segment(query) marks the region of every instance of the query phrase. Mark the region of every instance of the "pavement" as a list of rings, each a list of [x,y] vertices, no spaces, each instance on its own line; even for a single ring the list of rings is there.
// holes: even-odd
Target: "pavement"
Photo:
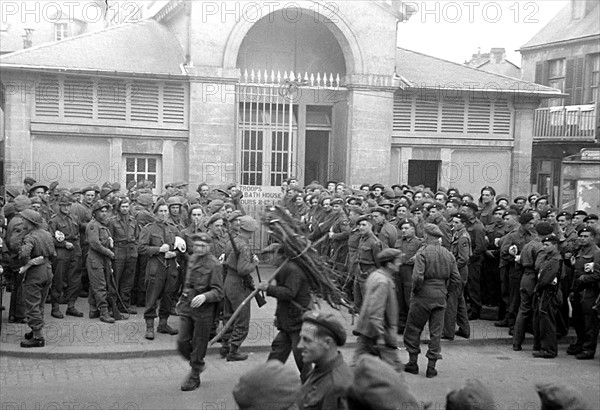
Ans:
[[[86,315],[81,318],[66,316],[63,320],[50,316],[50,304],[45,304],[45,317],[46,323],[44,328],[46,347],[40,348],[22,349],[19,344],[24,334],[30,330],[26,324],[8,323],[8,308],[2,312],[2,328],[0,334],[0,356],[47,359],[75,359],[80,358],[119,359],[139,357],[151,357],[172,355],[176,348],[177,336],[173,336],[157,333],[155,339],[151,341],[144,338],[145,326],[142,307],[137,308],[138,313],[124,320],[111,324],[101,322],[97,319],[89,319],[87,298],[79,298],[75,306]],[[249,335],[240,350],[248,352],[261,352],[268,351],[277,331],[273,324],[276,302],[274,298],[267,297],[268,303],[260,309],[252,300]],[[494,327],[492,321],[484,320],[471,321],[471,337],[467,339],[457,338],[453,341],[442,341],[442,350],[446,344],[460,345],[510,346],[513,338],[508,335],[508,329]],[[352,348],[356,343],[356,338],[351,335],[355,319],[346,311],[337,311],[323,302],[319,309],[332,312],[345,326],[349,336],[347,345]],[[571,333],[558,341],[562,345],[572,343],[575,338],[571,328]],[[262,277],[268,277],[273,271],[273,267],[261,267]],[[168,323],[175,328],[179,328],[179,317],[170,317]],[[210,353],[215,353],[220,346],[218,343],[208,348]],[[527,335],[524,346],[532,344],[532,335]],[[4,305],[8,306],[10,294],[4,294]],[[428,339],[428,332],[424,331],[422,337],[425,344]],[[61,304],[63,315],[67,306]]]

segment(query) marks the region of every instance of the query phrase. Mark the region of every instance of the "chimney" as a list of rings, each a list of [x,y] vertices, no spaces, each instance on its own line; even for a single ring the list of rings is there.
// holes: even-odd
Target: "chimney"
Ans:
[[[501,64],[505,62],[506,55],[505,48],[492,48],[490,54],[490,62],[493,64]]]
[[[25,28],[25,34],[22,36],[23,40],[23,48],[25,49],[29,48],[33,46],[33,33],[35,30],[31,28]]]

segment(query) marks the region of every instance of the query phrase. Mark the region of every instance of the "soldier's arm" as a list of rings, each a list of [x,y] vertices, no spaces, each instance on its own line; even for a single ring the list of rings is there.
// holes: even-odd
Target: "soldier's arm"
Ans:
[[[368,306],[366,310],[369,314],[368,320],[376,330],[379,336],[383,336],[385,332],[384,320],[385,314],[388,290],[388,287],[386,283],[382,281],[378,281],[373,284],[369,299],[364,301]]]
[[[420,289],[424,281],[425,263],[425,256],[421,249],[415,256],[415,260],[412,277],[413,283],[413,292],[418,292]]]
[[[146,227],[142,228],[140,235],[139,244],[139,253],[143,255],[154,256],[160,254],[160,246],[150,246],[150,239],[152,230],[150,225]]]
[[[458,269],[462,268],[468,264],[470,251],[470,241],[465,237],[461,237],[458,239],[457,248],[458,246],[456,262]]]
[[[338,241],[343,241],[349,239],[350,229],[349,222],[346,220],[341,222],[338,226],[341,232],[332,234],[331,239]]]
[[[561,264],[551,259],[546,261],[544,258],[540,260],[539,269],[539,275],[537,285],[536,287],[539,289],[543,289],[551,284],[560,272]]]
[[[57,230],[59,230],[57,226],[56,221],[53,217],[48,223],[48,229],[50,234],[52,235],[55,248],[66,248],[65,241],[59,242],[56,238],[55,234]]]
[[[284,301],[290,301],[294,299],[298,293],[299,290],[304,279],[304,274],[301,272],[296,272],[292,271],[287,277],[285,283],[281,285],[278,284],[277,286],[269,285],[266,292],[268,296],[272,296],[279,300]],[[280,275],[283,275],[283,269]]]
[[[600,251],[596,251],[593,258],[593,268],[591,272],[585,272],[576,280],[579,282],[585,284],[600,283]]]
[[[256,265],[253,260],[253,256],[248,245],[243,245],[239,251],[237,262],[237,269],[238,275],[242,276],[246,276],[251,274],[255,269]]]
[[[449,281],[451,286],[457,287],[461,285],[462,281],[462,279],[458,270],[457,262],[452,257],[450,274]]]
[[[474,229],[474,237],[475,247],[471,258],[474,259],[479,257],[483,255],[487,248],[485,242],[485,231],[479,227]]]
[[[99,227],[95,224],[89,224],[86,231],[87,239],[89,244],[89,248],[103,255],[107,256],[112,257],[113,253],[107,248],[102,245],[100,241],[99,234]]]
[[[32,236],[28,234],[24,238],[22,242],[22,245],[19,252],[19,256],[20,262],[24,265],[28,263],[31,258],[31,253],[35,245],[35,242]]]
[[[211,274],[210,289],[203,294],[206,296],[206,303],[216,303],[222,300],[224,296],[222,274],[222,270],[221,266],[215,258],[210,258],[211,270]]]

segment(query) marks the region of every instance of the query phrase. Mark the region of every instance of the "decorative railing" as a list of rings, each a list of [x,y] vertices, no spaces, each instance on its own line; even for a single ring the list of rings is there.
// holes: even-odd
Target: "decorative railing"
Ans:
[[[584,105],[567,106],[544,108],[536,109],[534,117],[534,138],[588,139],[597,139],[597,104],[590,104]]]
[[[271,70],[270,73],[266,70],[249,70],[245,69],[242,75],[241,84],[257,86],[279,86],[287,84],[294,84],[298,86],[309,88],[318,89],[338,90],[341,86],[341,78],[339,73],[335,74],[331,73],[311,73],[305,72],[304,74],[285,71],[284,72]]]

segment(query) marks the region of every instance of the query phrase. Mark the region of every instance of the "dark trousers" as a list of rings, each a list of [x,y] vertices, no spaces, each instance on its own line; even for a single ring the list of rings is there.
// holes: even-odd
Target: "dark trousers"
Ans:
[[[148,262],[146,272],[146,295],[144,317],[146,319],[153,319],[157,317],[157,306],[158,308],[158,318],[165,319],[169,317],[172,305],[171,294],[176,281],[177,272],[175,258],[166,260],[161,257],[152,257]]]
[[[111,273],[111,259],[92,251],[88,253],[87,262],[86,262],[89,280],[89,293],[88,300],[91,310],[99,310],[103,311],[108,309],[107,292],[107,279]]]
[[[41,265],[32,267],[25,273],[25,280],[23,284],[23,295],[25,303],[27,320],[29,327],[33,330],[41,330],[44,325],[44,305],[52,283],[52,270],[50,262],[46,262]]]
[[[515,321],[514,328],[513,345],[521,345],[525,337],[526,330],[531,324],[533,316],[533,310],[534,306],[533,302],[534,294],[534,289],[537,281],[535,272],[525,272],[521,278],[520,293],[520,304],[518,313]]]
[[[58,303],[62,294],[67,301],[69,306],[73,306],[78,297],[81,287],[81,271],[79,270],[80,264],[80,254],[79,249],[74,248],[70,250],[63,248],[57,248],[57,256],[53,262],[53,279],[50,294],[52,303]]]
[[[267,360],[278,360],[283,363],[285,363],[292,352],[297,367],[300,372],[300,377],[303,384],[305,382],[312,367],[310,364],[303,362],[301,351],[298,347],[300,336],[299,337],[300,331],[288,331],[280,330],[273,341],[271,347],[271,351]]]
[[[354,363],[356,364],[361,356],[366,354],[378,357],[384,362],[388,364],[398,372],[403,372],[404,368],[403,364],[400,359],[397,347],[383,345],[377,343],[379,339],[367,337],[363,335],[359,335],[357,341],[357,346],[354,355]]]
[[[499,266],[499,257],[490,257],[486,256],[483,262],[481,274],[482,304],[486,305],[495,306],[499,305],[501,294],[501,288]]]
[[[499,268],[500,286],[500,295],[498,316],[499,320],[507,319],[507,314],[508,308],[510,301],[509,276],[509,266],[506,265]]]
[[[138,255],[135,278],[134,283],[133,295],[138,306],[145,306],[146,290],[145,280],[148,257],[147,255]]]
[[[464,297],[464,288],[466,281],[463,279],[460,285],[455,287],[449,287],[447,301],[447,305],[444,317],[444,325],[442,335],[445,337],[454,338],[457,323],[459,328],[463,333],[470,334],[470,328],[466,304]],[[461,269],[461,276],[466,267]]]
[[[573,270],[567,266],[563,265],[563,272],[560,281],[560,287],[562,295],[559,308],[559,313],[557,319],[557,332],[559,336],[565,335],[568,333],[570,324],[570,309],[568,297],[572,284],[572,276]]]
[[[9,317],[12,317],[16,319],[22,319],[26,317],[26,310],[24,297],[23,292],[23,275],[19,274],[17,269],[11,268],[12,272],[11,278],[12,284],[11,296],[9,308]]]
[[[226,323],[232,316],[236,309],[240,306],[243,300],[252,292],[245,287],[241,278],[235,274],[229,273],[225,279],[224,290],[224,307],[223,322]],[[229,328],[227,329],[222,338],[222,342],[223,346],[234,346],[239,348],[248,335],[251,311],[249,302],[242,308],[240,313]]]
[[[407,319],[410,306],[410,301],[412,293],[412,277],[413,265],[402,265],[399,272],[396,276],[396,291],[398,303],[398,311],[399,315],[398,322],[398,332],[402,334],[406,326]]]
[[[522,270],[510,265],[508,278],[509,280],[509,301],[507,313],[506,317],[510,328],[513,328],[517,317],[520,305],[520,285],[522,273]]]
[[[572,300],[574,326],[576,331],[577,337],[576,345],[581,346],[584,352],[588,352],[595,353],[598,341],[599,327],[598,313],[593,308],[598,297],[598,291],[593,289],[585,289],[580,291],[574,292],[574,296]]]
[[[135,279],[137,259],[137,252],[135,252],[135,245],[121,245],[117,244],[115,247],[115,259],[113,262],[113,272],[116,283],[116,290],[125,307],[130,307],[131,303],[131,293]]]
[[[87,267],[87,261],[89,250],[89,245],[85,240],[80,240],[81,248],[81,261],[79,265],[79,269],[81,273],[81,289],[84,291],[89,291],[90,284],[89,273]],[[81,235],[84,237],[86,235]]]
[[[427,322],[429,321],[430,340],[426,357],[433,360],[441,359],[441,346],[440,342],[446,306],[446,298],[433,298],[417,297],[413,296],[411,300],[410,309],[404,334],[404,344],[410,354],[417,354],[421,353],[420,347],[420,336]]]
[[[533,320],[534,342],[533,349],[545,351],[556,355],[558,350],[557,334],[556,327],[556,320],[561,301],[561,292],[549,292],[547,291],[540,294],[535,294],[533,303],[534,305]]]
[[[479,315],[482,306],[481,285],[481,272],[482,262],[480,259],[468,264],[468,272],[467,291],[469,299],[470,308],[472,313]]]
[[[180,316],[180,325],[177,343],[178,350],[181,355],[189,361],[192,370],[200,372],[204,369],[205,365],[204,357],[205,358],[209,341],[209,333],[213,318],[214,309],[211,304],[197,314]]]

